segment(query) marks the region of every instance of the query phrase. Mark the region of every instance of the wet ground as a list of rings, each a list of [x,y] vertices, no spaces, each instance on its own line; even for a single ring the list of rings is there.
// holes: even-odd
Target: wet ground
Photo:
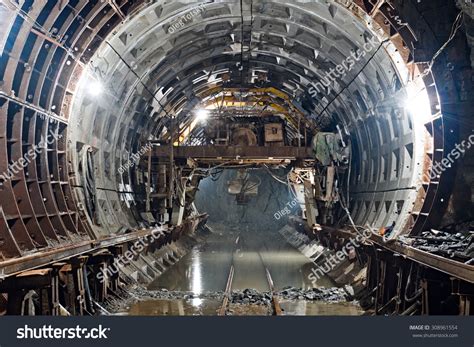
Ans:
[[[307,316],[338,316],[340,315],[345,316],[362,315],[365,313],[358,304],[350,302],[329,303],[321,301],[292,300],[281,300],[280,304],[286,315]]]
[[[239,291],[251,288],[263,292],[270,291],[265,268],[270,271],[275,291],[280,291],[289,286],[297,288],[308,289],[315,287],[335,287],[330,278],[322,278],[314,285],[307,279],[313,264],[304,256],[285,241],[277,231],[248,232],[243,230],[222,231],[214,227],[214,233],[209,236],[205,242],[196,246],[175,265],[149,285],[149,290],[154,291],[163,290],[193,293],[199,295],[211,292],[221,292],[225,290],[231,265],[233,264],[235,272],[232,284],[232,291]],[[215,315],[222,303],[220,298],[177,298],[176,299],[140,301],[129,308],[128,315]],[[286,315],[359,315],[363,312],[353,303],[339,303],[309,302],[305,300],[282,300],[281,305]],[[229,307],[229,315],[268,315],[268,307],[259,305],[248,305],[244,306],[232,303]]]
[[[170,300],[150,300],[138,302],[132,305],[128,313],[131,315],[150,316],[215,316],[217,311],[222,304],[222,300],[216,299],[201,299],[197,298],[195,299],[190,299],[186,300],[182,299]]]
[[[235,273],[232,286],[232,290],[243,290],[247,288],[251,288],[261,291],[269,290],[265,272],[265,265],[271,273],[276,291],[288,286],[306,289],[314,286],[308,279],[313,264],[304,256],[285,241],[278,232],[252,232],[240,231],[220,232],[215,228],[215,233],[209,236],[206,242],[197,246],[171,269],[150,284],[149,289],[167,289],[171,291],[188,291],[198,294],[205,292],[223,291],[225,288],[231,264],[234,264]],[[323,278],[315,285],[325,287],[331,287],[335,284],[328,278]]]

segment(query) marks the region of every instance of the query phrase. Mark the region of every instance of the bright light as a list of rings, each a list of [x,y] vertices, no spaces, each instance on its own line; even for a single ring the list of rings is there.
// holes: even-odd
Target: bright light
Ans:
[[[208,119],[209,117],[209,111],[204,109],[203,109],[196,111],[196,119],[199,121],[204,121]]]
[[[85,85],[86,90],[89,95],[96,96],[101,95],[104,89],[103,85],[98,81],[94,80],[91,80],[90,82]]]
[[[106,91],[104,85],[101,81],[101,79],[97,78],[90,70],[90,68],[86,68],[81,75],[77,88],[82,92],[84,96],[96,97],[102,94]]]
[[[415,123],[422,124],[426,124],[432,118],[432,114],[429,97],[427,92],[425,88],[423,87],[420,89],[412,85],[407,85],[407,99],[405,102],[405,107],[411,115]]]

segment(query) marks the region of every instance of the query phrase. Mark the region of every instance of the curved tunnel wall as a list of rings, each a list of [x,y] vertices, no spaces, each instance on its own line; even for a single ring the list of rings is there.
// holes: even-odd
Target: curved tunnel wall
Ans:
[[[358,150],[356,170],[353,174],[351,196],[353,213],[358,224],[390,225],[395,220],[402,231],[407,222],[420,187],[426,130],[404,110],[405,91],[401,88],[406,82],[407,68],[393,59],[403,60],[392,43],[380,41],[385,38],[373,28],[368,28],[348,10],[338,4],[266,2],[250,9],[253,13],[246,13],[251,20],[252,34],[248,39],[251,50],[248,58],[252,67],[268,71],[273,86],[295,97],[306,94],[309,88],[325,77],[325,72],[339,64],[364,44],[372,44],[372,48],[347,75],[333,83],[328,90],[321,90],[313,100],[314,109],[306,114],[308,118],[315,121],[320,117],[335,117],[352,134]],[[240,45],[242,41],[240,4],[233,2],[206,3],[200,8],[197,3],[155,4],[132,19],[103,44],[93,59],[89,80],[104,79],[107,91],[106,103],[101,96],[99,105],[88,97],[81,104],[81,93],[77,94],[72,114],[81,116],[81,125],[86,119],[96,134],[84,133],[79,129],[78,135],[83,143],[97,143],[100,149],[97,158],[100,163],[111,163],[106,166],[112,172],[99,184],[109,188],[133,186],[129,175],[118,176],[113,173],[127,159],[127,154],[137,149],[137,143],[158,135],[160,118],[172,114],[179,114],[209,89],[221,85],[223,72],[228,72],[238,80],[240,76],[235,67],[243,59]],[[118,204],[119,198],[105,192],[103,197],[110,201],[109,206]],[[178,30],[173,29],[181,18],[191,18]],[[212,77],[203,82],[199,79],[205,73]],[[120,134],[111,140],[109,134]],[[77,133],[71,127],[74,140]]]
[[[433,69],[435,77],[443,75],[444,91],[437,90],[434,78],[430,73],[424,78],[433,117],[419,129],[406,113],[386,105],[370,114],[379,100],[395,93],[406,81],[408,71],[416,75],[418,68],[413,64],[433,55],[433,47],[419,47],[416,57],[412,54],[415,47],[433,38],[433,29],[415,13],[430,12],[421,5],[402,6],[396,2],[376,7],[373,1],[349,1],[285,4],[281,2],[264,2],[241,10],[237,2],[206,3],[203,11],[179,31],[167,35],[166,28],[187,9],[191,10],[196,4],[182,2],[145,4],[139,1],[121,1],[118,9],[98,1],[72,1],[64,5],[51,0],[44,3],[25,1],[18,16],[12,6],[2,6],[2,12],[12,20],[5,22],[0,69],[1,82],[2,169],[17,161],[31,144],[38,144],[50,133],[63,135],[49,146],[47,153],[36,158],[36,169],[19,173],[15,179],[2,184],[2,201],[17,201],[16,205],[2,205],[1,229],[3,258],[19,256],[41,249],[120,231],[125,224],[134,227],[140,224],[140,216],[127,206],[117,191],[130,188],[130,177],[117,175],[115,169],[150,136],[159,136],[163,128],[162,116],[167,113],[178,113],[185,104],[191,105],[201,93],[220,80],[219,71],[230,71],[238,76],[238,62],[242,61],[240,41],[254,47],[251,54],[243,54],[253,66],[268,70],[270,78],[276,87],[300,99],[311,83],[321,80],[325,71],[373,36],[381,42],[388,39],[372,58],[356,65],[357,76],[350,74],[337,83],[329,94],[318,96],[308,118],[313,119],[322,113],[340,119],[353,136],[358,158],[351,182],[352,212],[358,224],[371,223],[385,225],[396,219],[400,231],[410,231],[411,226],[422,228],[429,220],[441,186],[449,194],[451,182],[430,181],[428,175],[432,159],[439,160],[450,146],[444,142],[444,121],[439,109],[457,102],[457,86],[443,67]],[[73,188],[83,183],[79,174],[79,155],[88,157],[84,152],[92,152],[99,219],[93,223],[82,208],[83,188]],[[85,62],[94,67],[90,73],[104,79],[107,92],[100,103],[83,96],[77,87]],[[204,72],[216,74],[212,82],[191,83]],[[249,36],[239,27],[242,17],[255,34]],[[40,27],[35,26],[26,18],[35,18]],[[392,191],[398,183],[407,189]],[[159,32],[148,32],[156,24]],[[122,18],[134,14],[121,25]],[[341,91],[343,96],[331,101]],[[438,92],[443,100],[439,106]]]

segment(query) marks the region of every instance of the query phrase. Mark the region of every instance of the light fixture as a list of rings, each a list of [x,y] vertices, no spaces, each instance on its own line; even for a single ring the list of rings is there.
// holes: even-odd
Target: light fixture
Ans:
[[[209,117],[209,111],[205,109],[201,109],[196,112],[196,119],[199,121],[204,121],[208,119]]]

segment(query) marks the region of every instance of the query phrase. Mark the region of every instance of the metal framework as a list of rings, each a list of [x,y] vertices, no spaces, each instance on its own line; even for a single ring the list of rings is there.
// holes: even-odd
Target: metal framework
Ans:
[[[164,137],[173,125],[172,117],[186,116],[201,100],[226,87],[224,74],[232,81],[252,88],[254,72],[266,71],[268,87],[287,96],[284,100],[313,124],[324,114],[341,123],[351,132],[357,155],[351,182],[351,211],[356,223],[386,225],[397,220],[398,234],[414,235],[439,224],[450,199],[457,176],[455,169],[430,180],[433,163],[440,162],[453,147],[461,124],[472,117],[470,78],[459,66],[468,66],[463,56],[454,57],[456,66],[449,66],[442,54],[433,69],[423,73],[429,61],[439,48],[433,42],[442,41],[449,28],[429,26],[433,10],[452,16],[453,7],[442,0],[430,1],[430,5],[383,0],[341,0],[324,2],[244,1],[205,2],[205,10],[194,16],[179,30],[169,30],[183,14],[192,11],[200,2],[96,1],[78,0],[76,4],[26,1],[0,3],[0,13],[6,14],[0,33],[0,176],[0,270],[5,276],[120,245],[139,237],[142,229],[149,225],[148,215],[127,200],[133,189],[143,180],[143,173],[129,170],[122,175],[117,172],[143,142]],[[354,66],[354,70],[311,100],[306,93],[310,86],[324,78],[324,72],[375,36],[381,46]],[[431,116],[415,129],[413,121],[390,97],[404,94],[403,86],[421,75],[430,102]],[[390,250],[442,271],[472,282],[472,272],[457,274],[449,260],[441,260],[402,246]],[[87,78],[102,80],[106,91],[98,100],[87,94]],[[298,149],[290,158],[307,157],[306,149]],[[93,199],[95,214],[91,215],[87,207]],[[171,187],[175,177],[171,166],[169,180]],[[238,149],[232,149],[228,156],[238,155]],[[92,198],[86,191],[94,186]],[[276,157],[268,151],[263,157]],[[181,225],[171,231],[179,234]]]

